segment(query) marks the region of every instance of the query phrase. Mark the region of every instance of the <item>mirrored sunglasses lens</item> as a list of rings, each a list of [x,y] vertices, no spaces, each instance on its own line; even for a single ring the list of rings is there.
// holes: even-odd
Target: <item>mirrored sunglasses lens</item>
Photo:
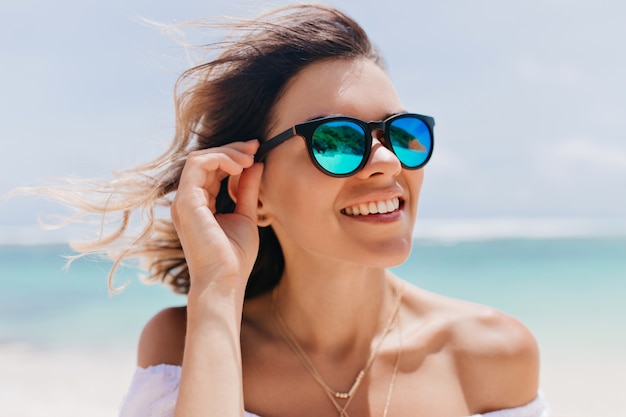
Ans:
[[[320,125],[315,131],[312,137],[312,148],[313,154],[318,164],[324,169],[331,173],[339,175],[344,175],[353,172],[362,163],[365,147],[365,132],[362,127],[353,122],[347,121],[332,121]]]
[[[432,149],[432,137],[428,126],[421,120],[415,117],[404,117],[393,120],[389,128],[389,134],[391,143],[395,153],[404,166],[411,168],[415,168],[424,164],[428,157]]]

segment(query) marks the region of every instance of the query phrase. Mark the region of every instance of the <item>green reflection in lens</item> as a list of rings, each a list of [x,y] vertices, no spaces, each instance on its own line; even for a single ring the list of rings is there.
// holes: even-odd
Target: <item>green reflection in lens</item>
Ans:
[[[329,122],[319,126],[315,131],[312,137],[312,148],[314,156],[320,166],[332,173],[341,175],[349,173],[355,170],[360,164],[363,158],[365,146],[365,133],[362,127],[350,121],[337,121],[333,122]]]

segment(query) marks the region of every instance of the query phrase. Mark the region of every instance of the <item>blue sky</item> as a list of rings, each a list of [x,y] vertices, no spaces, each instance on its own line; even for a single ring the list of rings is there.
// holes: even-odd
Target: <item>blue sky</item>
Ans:
[[[410,0],[379,2],[351,0],[328,1],[358,19],[384,53],[391,76],[407,109],[436,117],[435,154],[429,165],[420,210],[422,219],[547,219],[625,220],[626,211],[626,47],[625,4],[617,1],[533,0],[522,2],[504,2],[495,0],[418,2]],[[61,176],[109,176],[111,172],[148,159],[166,148],[173,130],[171,88],[177,76],[187,65],[180,47],[142,19],[172,23],[200,17],[223,15],[252,16],[269,4],[265,1],[240,1],[229,6],[206,1],[114,0],[106,2],[66,0],[51,2],[40,0],[2,0],[0,7],[0,49],[3,53],[0,78],[1,195],[17,186],[38,184],[47,178]],[[18,198],[0,202],[0,228],[34,225],[37,214],[54,210],[41,200]]]

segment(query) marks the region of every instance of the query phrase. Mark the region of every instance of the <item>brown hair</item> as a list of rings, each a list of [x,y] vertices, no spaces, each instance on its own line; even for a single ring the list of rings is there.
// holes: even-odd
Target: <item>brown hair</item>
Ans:
[[[266,137],[272,122],[272,110],[287,82],[308,64],[328,59],[368,58],[383,67],[381,58],[363,30],[356,22],[336,9],[319,5],[295,5],[280,8],[251,20],[239,20],[227,26],[233,30],[226,41],[205,48],[222,51],[216,58],[188,70],[178,79],[175,90],[176,108],[176,130],[174,142],[164,154],[150,163],[122,172],[113,181],[93,183],[77,197],[76,190],[58,190],[50,194],[79,207],[82,216],[96,213],[104,220],[121,215],[121,221],[113,234],[99,238],[93,242],[73,245],[82,255],[106,251],[115,262],[109,277],[110,287],[115,270],[125,259],[140,258],[145,261],[149,281],[160,281],[171,286],[177,293],[187,293],[190,285],[189,273],[177,233],[169,217],[157,217],[156,207],[170,207],[172,195],[177,189],[187,154],[191,151],[224,145],[235,141]],[[271,227],[259,228],[260,240],[259,253],[246,289],[246,297],[252,297],[270,289],[278,283],[285,265],[279,243]],[[234,207],[224,180],[217,198],[217,213],[233,212]],[[144,218],[141,230],[125,244],[120,243],[128,232],[131,217],[134,212],[143,212]],[[106,200],[95,204],[87,199],[85,191],[105,192]],[[204,27],[216,28],[214,24],[199,23]]]

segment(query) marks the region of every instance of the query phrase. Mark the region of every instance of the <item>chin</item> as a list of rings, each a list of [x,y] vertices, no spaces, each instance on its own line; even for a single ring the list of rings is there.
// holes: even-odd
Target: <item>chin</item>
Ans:
[[[412,247],[412,239],[407,239],[400,242],[396,242],[380,245],[372,251],[368,257],[369,262],[374,264],[375,267],[390,268],[398,266],[404,263],[410,255]]]

